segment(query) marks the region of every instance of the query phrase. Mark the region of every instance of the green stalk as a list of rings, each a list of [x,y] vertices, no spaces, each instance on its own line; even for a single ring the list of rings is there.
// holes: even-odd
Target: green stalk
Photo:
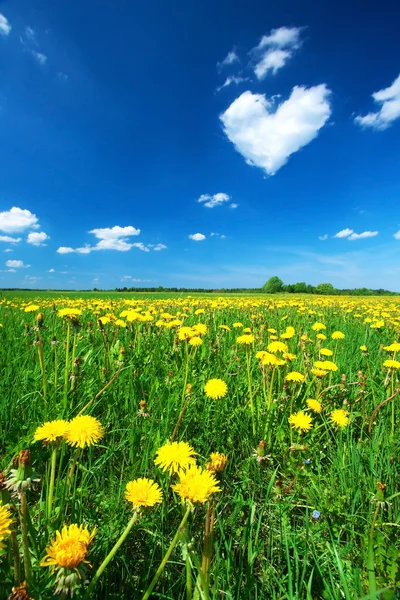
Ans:
[[[65,361],[64,384],[64,414],[67,410],[68,390],[69,365],[69,356],[70,334],[70,323],[68,320],[67,327],[66,352]]]
[[[256,427],[255,422],[254,407],[252,387],[251,373],[250,364],[249,350],[246,346],[246,362],[248,381],[249,398],[250,402],[250,406],[252,421],[252,426],[253,434],[255,437],[256,433]]]
[[[142,600],[147,600],[150,596],[162,573],[169,559],[171,554],[177,543],[188,518],[191,510],[189,505],[184,516],[168,549],[149,586],[142,598]]]
[[[38,333],[38,353],[41,370],[42,375],[42,379],[43,395],[45,403],[46,403],[47,399],[47,385],[45,369],[45,368],[42,339],[41,338],[40,333]]]
[[[95,574],[90,584],[84,597],[84,600],[88,599],[90,595],[94,589],[99,579],[109,563],[114,557],[118,550],[121,546],[127,537],[133,526],[136,522],[139,516],[139,512],[135,512],[124,531],[114,546],[103,561],[98,569]]]
[[[20,585],[21,581],[21,568],[19,550],[16,533],[13,529],[11,532],[11,537],[12,549],[14,561],[14,581],[16,586]]]
[[[268,410],[270,410],[272,401],[273,387],[274,379],[276,368],[276,366],[274,366],[273,369],[269,385],[268,396]]]
[[[21,490],[21,504],[20,508],[21,514],[21,519],[20,517],[21,525],[22,541],[24,561],[25,577],[29,590],[32,580],[32,570],[29,547],[28,534],[28,529],[27,516],[28,511],[26,489],[23,487]]]
[[[47,520],[50,521],[52,509],[54,492],[55,477],[56,467],[57,451],[57,447],[53,446],[52,450],[51,459],[51,469],[50,478],[49,491],[47,501]]]
[[[375,569],[374,562],[375,564],[374,549],[374,531],[377,518],[379,510],[379,505],[378,503],[374,512],[372,523],[369,536],[367,566],[369,582],[369,600],[377,600],[377,594],[375,573]]]

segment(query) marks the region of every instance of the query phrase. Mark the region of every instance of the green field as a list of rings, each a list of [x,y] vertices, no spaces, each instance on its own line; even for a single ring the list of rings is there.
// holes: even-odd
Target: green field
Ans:
[[[57,579],[66,594],[75,585],[74,598],[199,600],[396,599],[400,595],[399,382],[400,301],[395,298],[371,298],[284,296],[237,296],[158,294],[4,292],[0,300],[0,470],[4,471],[0,479],[0,600],[9,598],[12,588],[26,580],[30,598],[45,600],[54,597]],[[193,450],[198,470],[185,464],[179,472],[163,470],[154,462],[161,447],[170,442],[186,442]],[[159,502],[147,507],[125,498],[126,484],[142,477],[154,481],[163,493]],[[39,426],[55,420],[66,420],[65,431],[53,443],[35,439]],[[81,431],[82,449],[74,437],[78,415],[96,418],[95,432]],[[59,532],[73,524],[87,528],[94,538],[63,539]],[[210,459],[211,452],[228,456],[223,472]]]

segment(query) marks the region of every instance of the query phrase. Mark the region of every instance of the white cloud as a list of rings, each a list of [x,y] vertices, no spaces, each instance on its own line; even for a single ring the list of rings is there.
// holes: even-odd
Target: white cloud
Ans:
[[[240,62],[239,58],[234,49],[228,53],[226,57],[222,61],[217,63],[217,66],[220,71],[223,67],[224,67]]]
[[[0,13],[0,35],[7,36],[8,36],[11,30],[11,25],[10,25],[8,20],[4,15]]]
[[[202,241],[206,239],[206,237],[204,234],[200,233],[196,233],[194,234],[190,234],[188,237],[194,241]]]
[[[25,209],[21,209],[17,207],[13,207],[8,211],[0,212],[0,231],[8,233],[18,233],[30,228],[37,229],[39,228],[38,219],[36,215]]]
[[[15,238],[13,237],[0,235],[0,242],[11,243],[18,243],[20,242],[22,238]]]
[[[10,268],[11,269],[7,269],[6,272],[11,272],[15,273],[16,271],[16,269]]]
[[[25,29],[25,37],[30,41],[35,44],[37,43],[36,36],[36,32],[32,27],[28,26],[26,26]]]
[[[400,230],[396,232],[393,237],[398,240],[400,240]]]
[[[202,194],[196,201],[200,203],[204,203],[204,206],[208,208],[213,208],[221,205],[226,202],[227,202],[231,199],[230,196],[224,193],[218,193],[213,195],[207,194]]]
[[[75,249],[75,252],[81,254],[89,254],[93,249],[90,245],[86,244],[85,246],[81,247]]]
[[[234,209],[236,209],[239,205],[236,203],[231,203],[229,206],[229,208]]]
[[[14,250],[10,248],[7,248],[3,251],[9,253],[10,252],[14,252]]]
[[[364,116],[358,116],[355,118],[355,122],[362,127],[371,127],[378,130],[383,130],[389,127],[396,119],[400,118],[400,74],[387,89],[386,88],[372,94],[372,97],[377,104],[380,105],[380,109],[376,112],[371,112]]]
[[[224,83],[220,86],[217,89],[218,92],[232,84],[239,85],[239,84],[249,80],[249,78],[248,77],[234,76],[230,76],[228,77],[227,77]]]
[[[257,78],[260,80],[264,79],[270,71],[274,74],[285,65],[288,60],[293,56],[295,50],[299,48],[301,44],[300,39],[300,34],[303,28],[299,27],[283,27],[271,30],[270,35],[264,35],[258,45],[249,52],[255,61],[253,68]]]
[[[52,267],[51,270],[50,268],[48,272],[50,273],[54,273],[55,271],[54,267],[53,269]]]
[[[40,52],[34,50],[30,50],[31,53],[37,62],[42,66],[46,63],[48,59],[47,56]]]
[[[146,252],[150,252],[150,249],[141,242],[136,242],[131,245],[131,247],[135,247],[141,250],[142,251]]]
[[[237,98],[220,117],[227,136],[249,165],[259,167],[265,170],[267,174],[274,175],[288,160],[290,155],[296,152],[313,140],[329,118],[331,111],[329,100],[330,91],[324,83],[310,88],[299,86],[294,87],[288,100],[280,103],[274,111],[273,101],[267,99],[264,95],[251,93],[247,91]]]
[[[161,251],[167,249],[167,246],[161,243],[159,243],[153,247],[153,250],[156,251]]]
[[[323,234],[325,235],[319,236],[319,240],[324,241],[328,239],[328,234]]]
[[[29,243],[36,246],[43,246],[47,245],[43,242],[51,238],[44,232],[32,232],[28,234],[27,241]]]
[[[337,238],[345,238],[349,236],[354,233],[352,229],[348,228],[345,228],[337,233],[332,237]]]
[[[26,265],[20,260],[7,260],[5,264],[7,267],[12,268],[29,268],[30,266],[31,265]]]
[[[89,233],[94,234],[96,238],[100,240],[94,248],[91,249],[96,250],[106,250],[129,251],[134,246],[125,239],[131,236],[136,236],[140,234],[140,229],[137,229],[132,226],[121,227],[119,226],[115,226],[111,228],[99,228],[91,230]]]
[[[73,248],[69,247],[59,247],[56,252],[60,254],[67,254],[75,252],[75,251]]]
[[[352,240],[350,241],[361,239],[369,238],[377,236],[380,233],[377,231],[365,231],[359,234],[354,232],[349,236],[348,235],[348,240]]]

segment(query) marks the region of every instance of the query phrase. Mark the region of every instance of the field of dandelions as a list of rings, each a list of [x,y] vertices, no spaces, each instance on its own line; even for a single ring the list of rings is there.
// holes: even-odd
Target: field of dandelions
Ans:
[[[345,599],[394,600],[400,598],[400,474],[399,447],[400,299],[372,298],[277,296],[183,296],[7,294],[0,301],[0,600],[46,600],[52,598],[102,599],[228,600]]]

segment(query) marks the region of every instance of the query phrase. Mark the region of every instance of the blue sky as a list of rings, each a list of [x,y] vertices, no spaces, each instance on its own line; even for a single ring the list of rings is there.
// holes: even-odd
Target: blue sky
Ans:
[[[277,273],[287,284],[305,280],[313,284],[328,281],[339,287],[383,287],[400,292],[400,8],[398,2],[356,1],[329,3],[289,0],[274,4],[259,0],[185,2],[84,0],[80,2],[0,1],[0,287],[113,288],[118,286],[257,287]]]

